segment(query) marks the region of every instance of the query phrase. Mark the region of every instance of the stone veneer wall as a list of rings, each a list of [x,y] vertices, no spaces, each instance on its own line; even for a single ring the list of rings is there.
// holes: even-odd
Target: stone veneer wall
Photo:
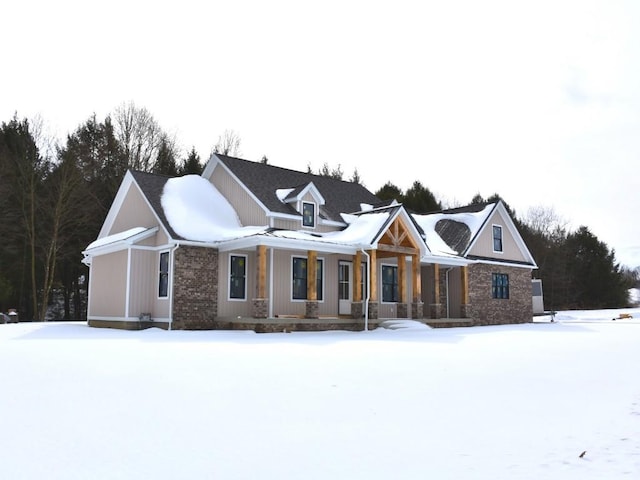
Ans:
[[[173,268],[173,329],[214,329],[217,314],[218,290],[218,249],[188,246],[180,246],[175,252]]]
[[[473,325],[493,325],[531,322],[533,314],[531,287],[531,270],[526,268],[520,268],[498,265],[474,264],[469,267],[469,304],[467,308],[467,315],[474,320]],[[492,273],[501,273],[509,275],[509,299],[492,299]]]

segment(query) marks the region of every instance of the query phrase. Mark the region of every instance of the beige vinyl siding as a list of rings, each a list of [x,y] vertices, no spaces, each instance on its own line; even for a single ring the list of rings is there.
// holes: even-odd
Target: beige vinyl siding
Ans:
[[[128,255],[127,250],[123,250],[109,254],[95,257],[92,260],[92,266],[90,271],[91,293],[88,316],[91,317],[124,317],[126,312],[126,296]],[[101,272],[96,276],[94,272]]]
[[[132,184],[126,194],[121,207],[116,216],[110,230],[107,235],[118,233],[136,227],[142,227],[151,228],[159,225],[155,216],[135,184]]]
[[[243,226],[253,225],[258,226],[268,225],[268,220],[265,212],[259,205],[233,177],[220,165],[217,165],[211,177],[211,182],[229,202],[236,212]]]
[[[273,256],[274,267],[273,278],[273,315],[296,315],[305,316],[305,300],[292,301],[292,260],[293,256],[307,257],[307,251],[291,251],[275,250]],[[337,283],[338,271],[338,256],[318,252],[318,258],[324,260],[323,300],[318,303],[318,313],[322,316],[336,316],[338,311],[338,287]]]
[[[131,317],[138,317],[143,313],[150,313],[153,318],[169,318],[169,298],[158,298],[159,274],[159,260],[160,252],[156,251],[140,250],[133,249],[131,253],[131,267],[130,300],[129,313]]]
[[[221,252],[219,258],[219,279],[218,302],[218,316],[223,317],[237,316],[250,317],[252,314],[252,301],[256,295],[256,281],[257,277],[256,260],[256,255],[255,251],[235,251],[233,252]],[[246,300],[229,299],[230,263],[230,257],[234,255],[246,256]],[[269,271],[270,267],[267,261],[267,278],[269,278]]]
[[[495,212],[487,221],[484,228],[473,247],[468,254],[482,257],[495,258],[499,260],[524,261],[528,261],[518,247],[514,238],[507,227],[507,224],[499,212]],[[503,245],[503,253],[493,251],[493,225],[498,225],[502,227]]]

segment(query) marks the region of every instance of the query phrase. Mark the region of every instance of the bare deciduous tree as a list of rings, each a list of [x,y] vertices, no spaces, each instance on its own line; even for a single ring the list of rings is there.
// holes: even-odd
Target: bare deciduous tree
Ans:
[[[221,154],[227,156],[239,157],[242,153],[241,154],[240,148],[241,140],[239,136],[235,131],[231,130],[226,130],[222,135],[218,137],[218,141],[213,148],[212,153]]]
[[[558,232],[566,230],[568,223],[567,221],[557,214],[553,207],[537,206],[528,209],[525,217],[522,222],[529,227],[534,232],[540,234],[546,238],[550,238]]]
[[[149,111],[145,108],[139,108],[132,102],[122,104],[116,109],[113,117],[116,137],[123,148],[130,169],[150,172],[154,168],[157,158],[158,152],[163,141],[167,139],[166,135]]]

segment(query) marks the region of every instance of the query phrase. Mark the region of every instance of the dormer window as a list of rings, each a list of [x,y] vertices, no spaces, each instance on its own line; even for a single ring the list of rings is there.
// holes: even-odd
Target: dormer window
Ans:
[[[302,225],[306,227],[315,228],[315,204],[308,202],[302,202]]]

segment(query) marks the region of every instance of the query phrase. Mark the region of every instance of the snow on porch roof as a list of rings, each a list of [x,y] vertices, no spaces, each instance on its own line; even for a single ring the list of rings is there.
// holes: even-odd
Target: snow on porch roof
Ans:
[[[110,245],[126,242],[127,243],[133,243],[154,233],[158,230],[157,227],[150,228],[142,227],[136,227],[114,234],[100,238],[92,242],[86,247],[85,252],[86,252]]]

